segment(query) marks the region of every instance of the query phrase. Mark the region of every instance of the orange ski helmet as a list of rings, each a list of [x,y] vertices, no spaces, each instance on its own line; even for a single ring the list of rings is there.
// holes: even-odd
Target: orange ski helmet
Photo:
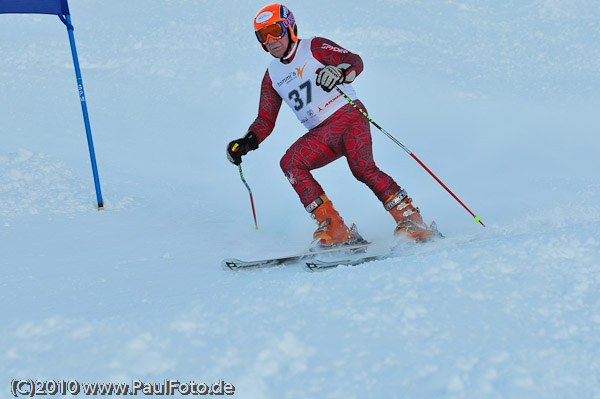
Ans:
[[[272,38],[278,39],[284,36],[287,30],[290,35],[290,39],[291,43],[295,43],[298,39],[297,34],[297,27],[293,14],[286,6],[279,3],[274,3],[266,6],[259,10],[254,19],[254,25],[256,37],[265,51],[268,51],[265,44]]]

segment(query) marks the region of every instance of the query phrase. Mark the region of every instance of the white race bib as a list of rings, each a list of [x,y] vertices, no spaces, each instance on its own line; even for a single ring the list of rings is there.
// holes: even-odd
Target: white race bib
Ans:
[[[318,125],[343,106],[348,104],[347,100],[334,89],[329,93],[325,92],[321,87],[316,85],[316,71],[325,66],[313,57],[311,50],[311,43],[313,38],[300,40],[292,62],[288,64],[281,63],[279,59],[273,60],[269,66],[268,71],[274,88],[296,115],[299,121],[309,130]],[[356,100],[356,94],[351,84],[340,84],[340,88],[351,100]]]

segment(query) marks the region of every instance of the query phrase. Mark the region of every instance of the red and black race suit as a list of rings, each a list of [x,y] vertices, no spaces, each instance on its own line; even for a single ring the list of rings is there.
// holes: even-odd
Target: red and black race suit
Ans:
[[[305,207],[325,192],[313,177],[310,171],[326,165],[342,156],[346,157],[349,166],[354,176],[369,187],[381,202],[383,203],[401,189],[393,179],[378,168],[373,160],[371,132],[368,120],[349,103],[341,106],[334,113],[318,125],[311,129],[294,143],[287,151],[280,162],[281,168],[299,196],[302,203]],[[263,141],[272,133],[283,100],[274,87],[268,68],[262,81],[258,116],[248,129],[257,135],[259,142]],[[359,55],[350,52],[327,39],[316,37],[310,42],[310,50],[314,58],[324,65],[337,65],[350,64],[345,71],[346,83],[350,82],[363,71],[363,63]],[[353,101],[366,112],[360,100]],[[295,54],[283,63],[291,62]],[[314,73],[314,71],[307,71],[303,73]],[[318,87],[314,90],[323,90]]]

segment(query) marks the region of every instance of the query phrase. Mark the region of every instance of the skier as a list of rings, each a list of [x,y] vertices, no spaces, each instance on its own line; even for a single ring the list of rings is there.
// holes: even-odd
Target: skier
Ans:
[[[283,99],[308,131],[287,150],[280,163],[283,172],[299,196],[305,208],[319,224],[312,237],[316,246],[329,247],[353,244],[363,241],[354,225],[348,228],[317,181],[312,177],[311,170],[322,167],[344,155],[354,177],[368,186],[391,214],[396,222],[394,234],[420,243],[438,234],[434,223],[429,226],[423,221],[418,207],[412,206],[412,200],[402,188],[389,176],[381,171],[374,162],[369,122],[333,88],[337,86],[356,104],[365,110],[363,104],[359,101],[351,84],[364,68],[361,57],[327,39],[318,37],[299,40],[294,16],[285,5],[275,3],[263,7],[254,18],[255,34],[263,49],[276,58],[271,62],[262,80],[258,115],[243,138],[231,141],[227,146],[227,158],[235,165],[241,164],[243,155],[256,148],[272,133]]]

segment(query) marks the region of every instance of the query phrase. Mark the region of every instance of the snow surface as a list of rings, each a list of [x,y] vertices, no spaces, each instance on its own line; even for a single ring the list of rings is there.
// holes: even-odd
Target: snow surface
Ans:
[[[493,2],[462,0],[289,1],[302,37],[321,34],[362,55],[366,69],[354,85],[372,117],[426,163],[488,226],[480,227],[415,161],[373,128],[376,162],[409,192],[427,220],[435,220],[447,239],[422,246],[408,245],[398,258],[319,273],[306,273],[297,265],[262,271],[227,273],[219,267],[223,257],[250,259],[300,252],[308,246],[314,227],[279,168],[279,158],[304,130],[289,110],[283,108],[274,134],[243,161],[244,174],[254,193],[260,230],[255,232],[247,191],[223,153],[227,142],[244,134],[256,114],[260,81],[270,57],[257,44],[250,23],[263,2],[244,1],[222,4],[191,0],[70,1],[106,209],[96,212],[94,188],[66,31],[56,16],[0,14],[0,262],[4,276],[0,281],[0,398],[10,398],[10,381],[15,378],[161,382],[166,378],[211,383],[222,379],[233,384],[238,398],[600,398],[600,112],[600,8],[595,0],[529,0]],[[381,247],[390,244],[394,224],[370,191],[351,176],[343,160],[314,172],[341,214]]]

